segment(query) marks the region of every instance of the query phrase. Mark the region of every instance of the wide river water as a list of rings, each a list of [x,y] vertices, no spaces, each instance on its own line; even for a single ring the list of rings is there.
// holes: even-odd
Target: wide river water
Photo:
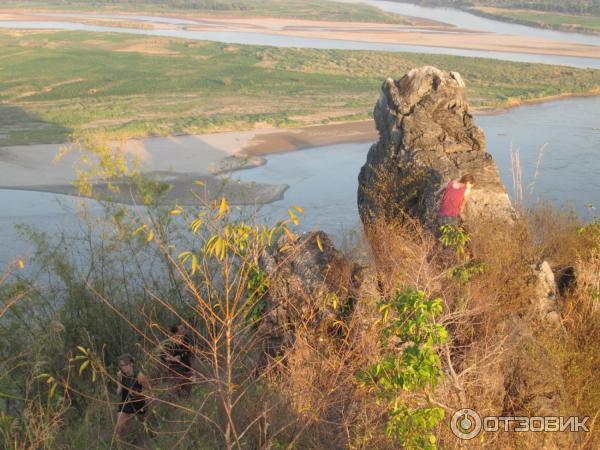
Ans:
[[[499,34],[534,37],[557,41],[594,45],[600,45],[600,36],[549,30],[504,22],[490,19],[475,15],[458,9],[445,7],[427,7],[413,4],[381,0],[335,0],[346,3],[360,3],[367,4],[388,12],[446,23],[461,28],[495,33]]]
[[[573,207],[583,219],[591,219],[600,206],[600,131],[600,97],[569,99],[519,107],[502,114],[476,117],[476,122],[486,133],[488,150],[495,158],[503,181],[512,195],[512,180],[509,148],[519,149],[527,201],[531,204],[541,198],[551,202],[555,205]],[[330,232],[357,230],[359,226],[356,199],[358,173],[365,160],[370,143],[322,147],[268,156],[265,166],[233,173],[232,177],[248,181],[290,185],[283,200],[264,206],[259,213],[266,218],[284,219],[288,207],[295,204],[304,208],[306,214],[302,219],[302,229],[324,229]],[[31,248],[20,238],[13,225],[20,223],[34,225],[48,232],[64,229],[75,231],[81,226],[76,218],[76,207],[81,201],[97,211],[101,209],[94,202],[61,195],[13,190],[0,190],[0,268],[18,255],[29,252]],[[547,144],[542,160],[539,175],[532,186],[540,148]]]
[[[520,148],[524,184],[530,203],[540,197],[559,205],[572,205],[583,218],[590,219],[597,211],[585,205],[600,206],[600,97],[576,98],[516,108],[504,114],[477,117],[476,121],[486,132],[489,152],[496,158],[503,182],[512,190],[509,148]],[[357,229],[358,219],[356,204],[357,176],[370,144],[347,144],[268,156],[266,166],[237,173],[233,176],[244,180],[290,185],[283,200],[264,207],[261,214],[282,218],[289,205],[301,205],[306,211],[302,226],[306,229],[322,228],[331,232]],[[197,22],[183,19],[137,16],[138,21],[177,24],[177,30],[151,30],[102,27],[65,22],[0,22],[0,28],[48,28],[157,35],[235,43],[297,47],[383,50],[480,56],[519,61],[554,63],[583,67],[600,68],[600,59],[578,58],[510,53],[479,52],[456,49],[301,38],[290,38],[265,34],[187,31],[184,27]],[[95,202],[61,195],[0,189],[0,268],[18,256],[25,256],[32,250],[14,228],[15,224],[34,225],[47,232],[63,229],[75,231],[81,226],[76,215],[77,205],[82,202],[97,212],[100,208]],[[597,45],[598,37],[542,30],[484,19],[461,11],[445,8],[426,8],[408,4],[374,0],[362,1],[388,11],[445,22],[459,27],[498,32],[502,34],[523,35]],[[530,187],[540,148],[547,143],[538,179]]]
[[[92,18],[126,18],[132,21],[159,23],[177,25],[176,29],[142,29],[93,25],[64,21],[0,21],[0,28],[25,29],[51,29],[124,33],[223,42],[228,43],[272,46],[279,47],[387,51],[438,54],[488,58],[523,62],[565,65],[574,67],[600,69],[600,51],[598,58],[573,57],[527,53],[485,51],[429,46],[410,45],[398,43],[376,43],[360,41],[360,33],[356,33],[357,41],[283,36],[265,33],[232,32],[216,31],[193,31],[185,28],[189,25],[207,25],[204,21],[155,16],[130,15],[74,14],[59,14],[64,19],[68,17],[79,18],[83,17]],[[458,27],[502,34],[542,37],[548,39],[593,45],[600,45],[600,37],[570,33],[563,33],[504,23],[483,18],[457,10],[448,8],[429,8],[394,2],[365,0],[360,2],[370,4],[387,11],[445,22]]]
[[[600,209],[600,122],[598,112],[600,108],[600,97],[577,98],[520,107],[503,114],[476,117],[476,122],[485,132],[488,150],[496,160],[502,180],[514,198],[510,150],[519,150],[525,202],[531,205],[541,199],[560,207],[574,208],[582,218],[589,219]],[[359,223],[356,201],[359,169],[364,164],[370,143],[338,145],[270,156],[265,166],[237,173],[238,179],[290,185],[284,200],[262,207],[263,215],[282,218],[289,205],[299,205],[305,209],[305,225],[307,229],[320,228],[330,231],[342,229],[356,229]],[[539,174],[535,179],[536,164],[544,145]]]

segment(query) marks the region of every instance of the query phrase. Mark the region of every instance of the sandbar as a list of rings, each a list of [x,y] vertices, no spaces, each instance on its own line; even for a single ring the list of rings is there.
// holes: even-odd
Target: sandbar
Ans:
[[[124,27],[128,23],[141,23],[152,28],[174,29],[181,28],[191,31],[258,33],[276,36],[342,40],[386,44],[400,44],[429,47],[453,48],[467,50],[535,54],[573,57],[600,58],[600,46],[554,41],[536,37],[504,35],[458,28],[451,25],[415,18],[407,18],[408,25],[401,25],[361,22],[349,22],[263,17],[216,17],[204,14],[172,15],[162,14],[162,16],[198,21],[198,24],[168,24],[137,19],[132,13],[112,11],[101,11],[105,18],[93,18],[88,11],[69,11],[89,17],[62,16],[60,11],[45,12],[41,10],[24,10],[4,9],[0,14],[0,20],[13,21],[64,21],[84,23],[92,19],[98,23],[111,20],[122,22]],[[114,15],[124,16],[113,20],[109,16]]]
[[[184,204],[196,204],[201,196],[208,200],[224,195],[234,204],[256,204],[267,203],[281,199],[288,186],[257,183],[242,183],[227,176],[232,171],[264,164],[264,159],[246,155],[242,151],[254,137],[269,130],[255,130],[201,135],[164,137],[157,137],[112,143],[114,151],[122,153],[131,167],[151,178],[170,184],[170,189],[165,198],[166,202]],[[77,195],[78,191],[74,184],[78,168],[86,170],[90,167],[80,160],[81,150],[72,145],[41,144],[22,146],[0,147],[0,189],[16,189]],[[126,203],[135,203],[140,200],[131,195],[130,190],[125,187],[119,194],[110,194],[114,199]],[[106,185],[100,182],[97,186],[100,192],[106,191]],[[56,157],[69,150],[63,157]],[[194,184],[198,180],[202,185]]]

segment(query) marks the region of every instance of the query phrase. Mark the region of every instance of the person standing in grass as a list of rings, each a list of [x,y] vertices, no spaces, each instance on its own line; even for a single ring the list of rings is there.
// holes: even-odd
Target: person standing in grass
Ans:
[[[446,225],[460,225],[460,217],[472,189],[475,184],[474,176],[466,174],[459,179],[454,179],[450,181],[436,192],[435,196],[442,194],[437,213],[438,222],[439,226]]]
[[[176,323],[170,328],[171,336],[163,345],[162,359],[167,369],[167,374],[174,393],[179,397],[187,397],[191,392],[192,385],[195,381],[195,377],[194,370],[192,366],[193,356],[193,344],[186,327],[183,323]]]
[[[117,419],[115,430],[118,437],[121,438],[125,431],[127,425],[131,418],[135,416],[143,418],[146,413],[147,405],[147,398],[150,392],[150,385],[146,376],[140,371],[136,369],[134,358],[128,354],[124,354],[118,358],[117,387],[117,393],[120,397]]]

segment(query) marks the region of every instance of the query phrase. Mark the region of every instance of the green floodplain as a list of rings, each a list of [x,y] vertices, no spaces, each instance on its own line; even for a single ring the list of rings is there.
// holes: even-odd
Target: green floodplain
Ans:
[[[566,31],[584,33],[600,33],[600,2],[587,0],[528,0],[524,1],[514,0],[406,0],[407,2],[427,6],[439,6],[460,8],[472,13],[497,20],[544,28],[548,28]]]
[[[467,405],[482,416],[589,418],[589,432],[542,433],[485,432],[472,440],[474,449],[600,448],[598,421],[600,400],[600,219],[585,223],[573,213],[540,204],[530,210],[517,201],[515,218],[477,219],[470,228],[443,226],[437,234],[407,214],[373,221],[368,233],[356,229],[356,239],[322,233],[299,234],[304,209],[293,205],[275,226],[258,222],[253,210],[240,212],[226,197],[208,199],[196,179],[194,206],[163,203],[171,183],[145,178],[97,136],[91,135],[99,165],[81,174],[80,194],[92,195],[92,179],[105,182],[109,196],[95,191],[100,209],[97,214],[81,208],[75,227],[46,228],[48,215],[40,199],[30,224],[19,227],[20,236],[32,244],[30,255],[10,263],[0,274],[0,448],[23,449],[341,449],[410,450],[465,449],[465,426],[451,419]],[[0,31],[0,146],[63,141],[71,135],[99,132],[116,135],[141,136],[243,129],[259,125],[294,126],[369,117],[384,78],[402,76],[409,69],[427,64],[462,73],[471,105],[483,110],[505,107],[558,95],[600,93],[600,71],[476,58],[387,52],[287,49],[106,33],[31,31]],[[141,204],[134,209],[109,201],[123,179]],[[415,186],[424,172],[418,167],[404,182],[403,206],[418,199]],[[173,376],[174,344],[194,354],[186,371]],[[124,426],[125,405],[142,400],[145,412]],[[140,383],[142,399],[122,389],[139,389],[123,376],[133,374]],[[387,190],[382,177],[381,201],[394,203]],[[191,339],[174,334],[183,323]],[[512,174],[521,183],[520,161]]]
[[[258,124],[291,127],[370,117],[374,95],[385,78],[401,74],[414,67],[434,65],[446,70],[459,70],[466,80],[469,100],[474,107],[486,109],[508,106],[556,95],[595,93],[600,89],[600,71],[595,70],[452,56],[386,52],[298,49],[238,45],[178,39],[70,31],[52,32],[0,31],[0,109],[0,146],[63,142],[74,133],[99,131],[124,137],[196,133],[251,128]]]
[[[600,16],[594,15],[580,15],[566,14],[528,10],[495,8],[487,7],[480,7],[468,9],[472,12],[496,19],[544,28],[549,28],[563,31],[567,31],[587,33],[600,33]]]
[[[388,13],[371,6],[360,4],[341,4],[335,1],[323,0],[166,0],[155,1],[149,0],[114,0],[110,1],[94,0],[55,1],[43,0],[9,0],[0,7],[22,7],[68,10],[87,10],[94,9],[127,11],[138,12],[142,7],[144,12],[183,13],[200,13],[214,16],[225,15],[229,17],[250,17],[255,16],[359,22],[375,22],[401,24],[407,23],[407,19],[399,15]]]

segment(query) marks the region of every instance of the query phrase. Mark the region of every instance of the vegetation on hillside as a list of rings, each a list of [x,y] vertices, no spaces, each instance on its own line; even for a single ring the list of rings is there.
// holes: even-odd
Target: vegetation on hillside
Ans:
[[[453,412],[467,405],[483,414],[528,415],[520,407],[535,393],[511,388],[520,385],[520,372],[505,380],[507,397],[498,399],[491,383],[503,358],[519,358],[535,369],[553,361],[559,373],[536,372],[548,390],[557,377],[567,380],[560,388],[561,401],[554,415],[589,417],[590,433],[560,433],[564,448],[597,448],[600,395],[597,371],[600,360],[600,224],[581,224],[575,216],[542,208],[524,212],[514,227],[487,222],[469,231],[469,255],[481,268],[465,272],[465,253],[451,243],[445,250],[429,230],[410,220],[377,224],[367,241],[346,250],[347,256],[362,266],[363,283],[351,309],[329,327],[296,326],[293,345],[266,362],[260,357],[263,346],[257,333],[270,284],[259,263],[262,252],[279,239],[293,241],[300,208],[294,209],[276,225],[262,225],[242,211],[234,211],[225,200],[203,204],[202,188],[198,185],[198,208],[162,208],[157,204],[164,187],[139,178],[132,189],[143,194],[145,209],[132,210],[108,202],[101,217],[82,216],[81,233],[52,236],[32,230],[23,230],[37,247],[32,261],[17,260],[0,279],[0,447],[14,449],[49,448],[118,448],[114,432],[116,361],[121,352],[134,353],[139,368],[151,379],[150,406],[145,422],[135,421],[123,438],[128,448],[217,449],[349,448],[376,449],[463,448],[464,443],[451,434],[449,422]],[[578,281],[561,290],[562,321],[558,330],[537,321],[530,267],[544,258],[559,267],[574,267]],[[160,349],[172,321],[184,322],[191,333],[195,375],[189,397],[176,396],[161,370]],[[499,433],[480,434],[475,445],[493,449],[538,449],[558,433]],[[525,319],[538,344],[530,348],[514,348],[507,339],[514,316]],[[312,304],[337,303],[333,297],[311,299]],[[119,177],[119,168],[107,167],[101,172]],[[288,253],[300,250],[289,245]]]
[[[596,0],[591,1],[579,0],[567,0],[563,1],[543,0],[516,1],[506,0],[411,0],[412,3],[428,6],[449,6],[464,9],[475,14],[494,19],[531,26],[583,33],[600,33],[600,2]]]
[[[43,32],[1,31],[0,36],[0,60],[9,61],[0,72],[0,145],[64,142],[71,133],[102,131],[130,136],[167,135],[175,133],[193,133],[243,129],[260,124],[291,126],[368,117],[372,109],[372,95],[393,69],[398,74],[418,66],[435,65],[443,69],[458,69],[466,80],[470,101],[475,107],[492,108],[565,93],[584,94],[600,88],[600,71],[472,58],[404,53],[273,48],[115,34],[78,32]]]
[[[551,12],[545,12],[529,10],[520,10],[486,7],[469,8],[469,11],[488,17],[525,25],[568,31],[588,33],[600,33],[600,14],[594,15],[578,15],[562,14]]]
[[[597,0],[410,0],[411,3],[426,5],[437,6],[467,7],[476,6],[485,6],[502,8],[558,12],[569,14],[583,14],[600,15],[600,2]]]
[[[395,23],[397,24],[406,23],[406,19],[400,16],[385,12],[377,8],[361,4],[343,4],[328,0],[168,0],[8,0],[0,6],[5,7],[25,7],[67,9],[106,9],[136,12],[154,12],[186,14],[190,13],[206,15],[249,16],[277,17],[342,21]]]

